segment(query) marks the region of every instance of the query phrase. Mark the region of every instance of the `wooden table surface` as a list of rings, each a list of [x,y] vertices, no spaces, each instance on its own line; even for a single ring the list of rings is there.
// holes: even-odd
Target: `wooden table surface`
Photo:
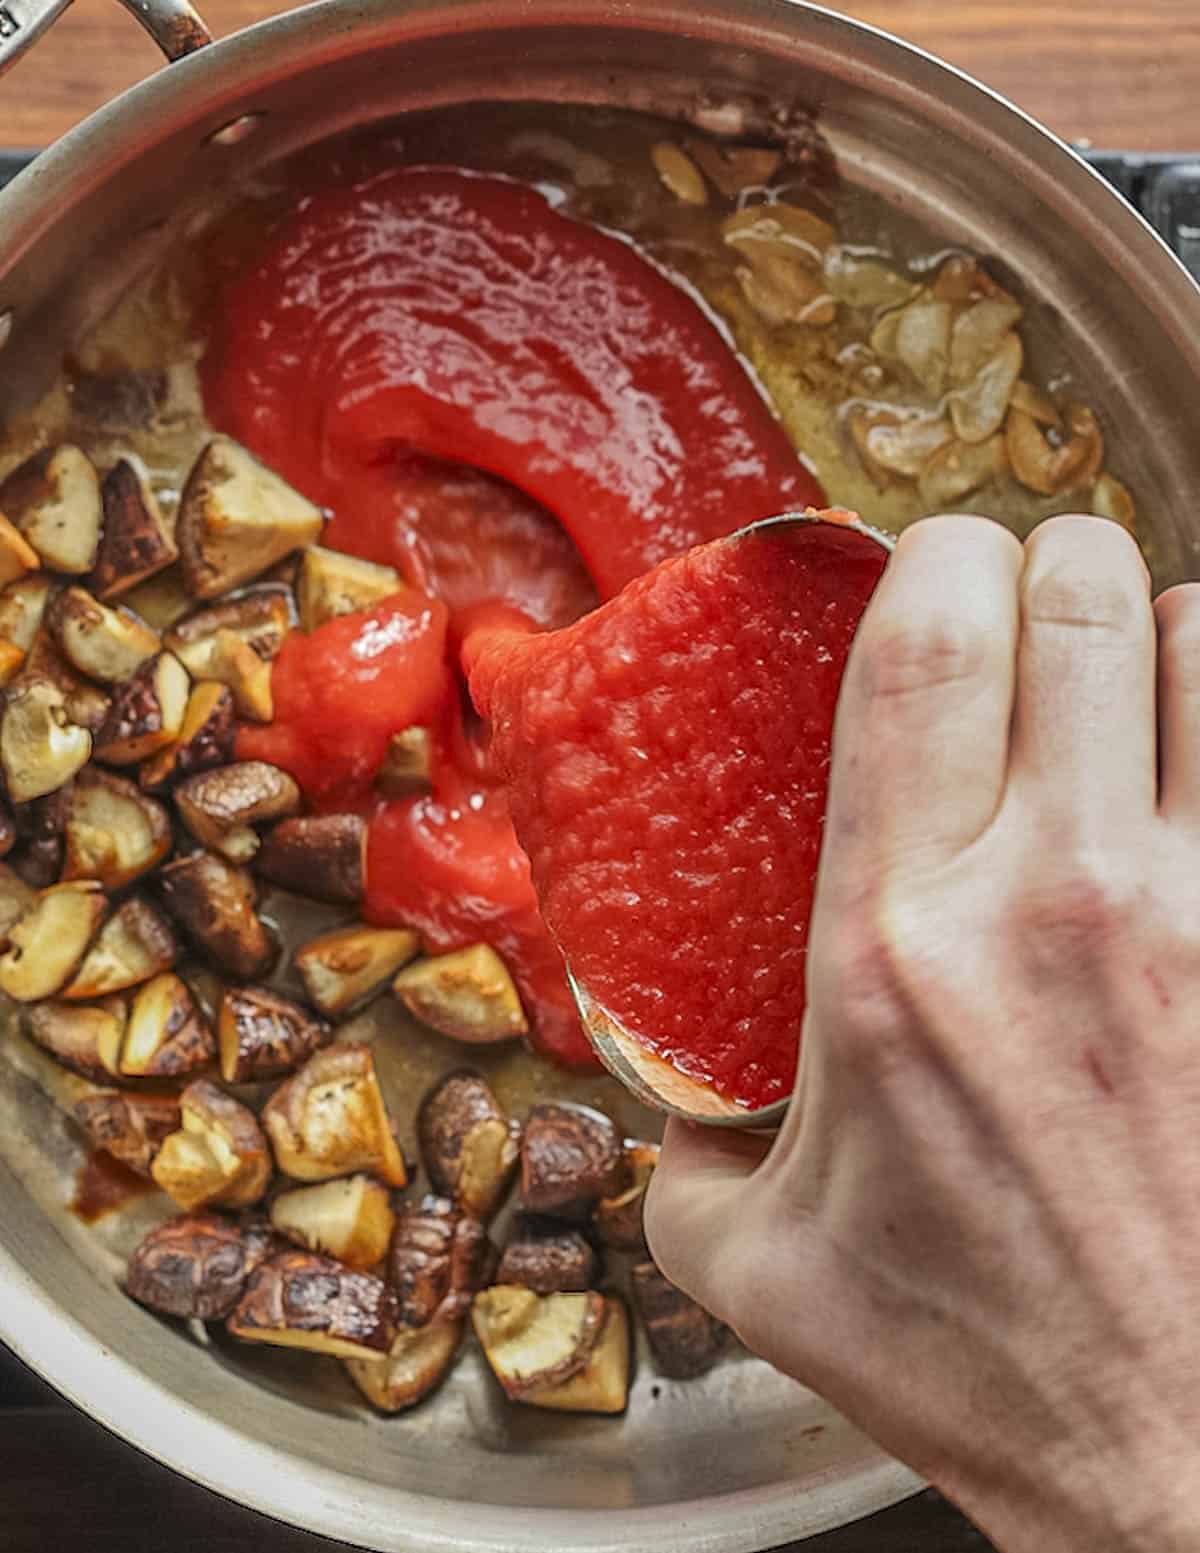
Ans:
[[[1096,7],[1092,0],[860,0],[841,9],[888,28],[947,58],[1000,89],[1063,135],[1107,148],[1200,151],[1200,0],[1150,0]],[[65,1406],[0,1350],[0,1551],[34,1553],[87,1546],[96,1553],[142,1553],[167,1548],[174,1553],[336,1553],[336,1544],[286,1529],[232,1506],[150,1462]],[[117,92],[159,66],[154,48],[114,0],[80,0],[50,35],[0,83],[0,147],[41,147]],[[868,1521],[804,1545],[804,1553],[984,1553],[988,1544],[932,1493]],[[279,9],[271,0],[197,0],[214,32],[220,36]]]
[[[1103,148],[1200,151],[1200,4],[1195,0],[1146,0],[1097,6],[1093,0],[857,0],[838,9],[899,34],[952,61],[1002,91],[1067,138],[1086,139]],[[0,88],[0,146],[44,146],[123,88],[156,68],[158,56],[148,39],[113,0],[79,0],[51,34],[16,66]],[[222,35],[284,8],[273,0],[195,0],[215,34]]]

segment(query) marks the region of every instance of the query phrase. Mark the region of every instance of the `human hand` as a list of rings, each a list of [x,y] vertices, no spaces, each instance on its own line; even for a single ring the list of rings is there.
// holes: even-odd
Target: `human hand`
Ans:
[[[1151,606],[1147,572],[1132,540],[1113,523],[1073,516],[1045,522],[1024,545],[987,519],[936,518],[903,536],[857,636],[839,703],[827,828],[808,959],[809,1000],[795,1100],[776,1142],[672,1122],[646,1207],[649,1243],[665,1274],[734,1327],[750,1347],[813,1388],[956,1500],[1007,1553],[1200,1549],[1200,584],[1171,590]]]

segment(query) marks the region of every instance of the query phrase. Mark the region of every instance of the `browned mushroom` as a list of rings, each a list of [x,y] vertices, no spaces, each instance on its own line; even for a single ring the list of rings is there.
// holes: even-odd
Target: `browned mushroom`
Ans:
[[[177,559],[177,551],[168,531],[156,497],[143,471],[128,459],[121,459],[109,472],[102,485],[103,520],[94,569],[88,583],[96,597],[106,601],[128,594],[131,590],[171,565]]]
[[[333,618],[365,608],[402,590],[404,586],[395,569],[312,544],[301,554],[296,593],[301,628],[308,633]]]
[[[141,1095],[105,1090],[88,1095],[75,1103],[73,1113],[94,1148],[104,1151],[140,1175],[149,1177],[151,1165],[164,1139],[181,1126],[181,1113],[178,1098],[167,1095]]]
[[[69,721],[85,728],[94,735],[106,718],[110,707],[110,699],[104,690],[82,675],[65,658],[47,627],[43,625],[35,634],[20,672],[11,683],[10,694],[44,682],[61,692],[66,716]]]
[[[15,846],[18,838],[14,816],[9,806],[0,799],[0,858],[7,856]],[[0,933],[4,930],[0,923]],[[0,909],[0,917],[2,917],[2,909]]]
[[[181,1128],[164,1139],[152,1164],[153,1179],[185,1211],[211,1205],[242,1207],[255,1203],[263,1196],[271,1176],[270,1151],[254,1114],[208,1080],[194,1080],[180,1096]]]
[[[42,625],[45,612],[54,590],[50,579],[44,573],[37,573],[9,583],[0,593],[0,637],[27,653]]]
[[[113,773],[88,766],[79,775],[65,801],[63,880],[94,879],[110,890],[118,890],[152,869],[169,853],[172,839],[169,815],[163,805],[140,790],[137,785]]]
[[[94,467],[82,450],[68,443],[35,454],[0,483],[0,510],[13,522],[47,567],[59,572],[78,574],[89,572],[94,562],[101,528],[100,480]]]
[[[645,1249],[644,1222],[644,1203],[646,1190],[658,1161],[659,1147],[656,1143],[639,1140],[625,1140],[623,1152],[623,1174],[628,1184],[617,1195],[602,1199],[597,1203],[593,1217],[594,1230],[605,1245],[617,1250],[635,1252]]]
[[[210,1321],[227,1316],[240,1298],[251,1275],[278,1246],[269,1230],[260,1224],[244,1225],[214,1213],[196,1213],[171,1219],[152,1230],[130,1256],[125,1279],[125,1291],[137,1302],[169,1316]]]
[[[268,833],[255,859],[255,870],[265,879],[286,890],[332,904],[357,904],[364,894],[367,826],[361,816],[353,814],[323,814],[283,820]]]
[[[167,635],[165,645],[178,656],[194,677],[201,677],[216,638],[222,632],[230,632],[251,648],[260,659],[269,662],[276,657],[294,622],[294,607],[290,590],[281,584],[259,584],[235,597],[190,613],[176,622]]]
[[[233,698],[229,688],[214,681],[204,681],[192,686],[178,738],[143,763],[139,771],[139,785],[148,790],[156,789],[172,781],[225,764],[233,758],[236,736],[236,724]]]
[[[78,773],[90,758],[93,742],[91,733],[68,718],[66,696],[59,686],[37,678],[28,683],[10,687],[0,723],[0,760],[9,797],[18,804],[58,791]]]
[[[1098,422],[1092,412],[1084,406],[1072,405],[1065,412],[1063,426],[1041,424],[1032,412],[1014,407],[1010,410],[1005,427],[1006,447],[1013,474],[1022,485],[1039,494],[1058,495],[1068,490],[1090,486],[1103,465],[1104,439]]]
[[[92,881],[78,881],[51,886],[39,892],[23,916],[9,930],[7,951],[0,958],[0,989],[18,1002],[30,1002],[53,996],[73,978],[99,928],[106,909],[106,899],[99,885]]]
[[[465,1214],[446,1198],[427,1196],[419,1202],[403,1203],[398,1214],[388,1261],[388,1279],[396,1294],[399,1319],[407,1327],[421,1327],[432,1321],[458,1321],[469,1312],[473,1295],[487,1283],[495,1264],[494,1249],[482,1225]]]
[[[41,559],[16,528],[7,518],[0,514],[0,586],[6,586],[37,570]]]
[[[92,1006],[50,1000],[41,1002],[28,1010],[25,1017],[25,1030],[30,1039],[64,1066],[90,1079],[108,1082],[119,1076],[119,1057],[126,1024],[127,1006],[124,999],[116,995]]]
[[[216,1058],[217,1046],[212,1029],[201,1013],[187,984],[173,972],[164,972],[142,985],[132,999],[120,1059],[120,1072],[126,1076],[150,1078],[175,1078],[192,1073],[210,1064]]]
[[[62,997],[72,1000],[91,999],[135,987],[170,969],[177,957],[178,947],[174,935],[160,912],[147,900],[135,895],[123,902],[104,924],[73,979],[63,990]]]
[[[777,148],[719,144],[708,140],[689,139],[684,142],[685,149],[719,191],[727,198],[735,198],[743,189],[767,185],[778,170],[784,154]]]
[[[323,935],[304,944],[295,951],[293,965],[303,981],[310,1001],[322,1012],[331,1016],[343,1014],[380,991],[399,968],[414,957],[419,948],[419,937],[410,930],[371,927],[365,924],[356,924]]]
[[[268,974],[278,957],[279,947],[255,912],[255,889],[249,873],[208,852],[196,852],[165,865],[157,879],[165,906],[192,940],[208,955],[219,969],[239,980],[248,980]]]
[[[486,1223],[499,1208],[509,1189],[520,1157],[520,1124],[510,1120],[481,1076],[465,1070],[446,1075],[424,1096],[416,1118],[421,1152],[431,1184],[439,1192],[456,1199],[468,1214]]]
[[[519,1400],[567,1381],[585,1368],[597,1344],[607,1314],[605,1297],[595,1291],[541,1295],[521,1286],[497,1285],[476,1294],[471,1311],[474,1329],[493,1373],[510,1399]]]
[[[324,521],[323,513],[246,450],[227,437],[216,437],[207,445],[191,471],[180,501],[176,535],[187,585],[195,597],[208,600],[251,580],[292,551],[318,541]]]
[[[13,866],[27,885],[36,889],[43,888],[59,880],[63,866],[65,825],[71,790],[69,783],[56,791],[25,803],[14,804],[13,816],[18,835],[18,846],[12,857]]]
[[[371,1172],[390,1185],[402,1188],[408,1180],[404,1160],[394,1136],[369,1046],[347,1043],[326,1048],[313,1056],[300,1071],[278,1088],[263,1111],[263,1121],[273,1145],[280,1170],[297,1179],[309,1181],[323,1180],[361,1170]]]
[[[95,737],[95,758],[111,764],[126,765],[141,761],[176,740],[181,730],[189,694],[189,680],[186,670],[173,655],[164,652],[151,659],[134,675],[116,690],[111,706]]]
[[[219,630],[214,637],[206,640],[193,657],[198,666],[195,672],[198,678],[223,684],[229,688],[239,715],[254,721],[269,723],[274,715],[271,665],[233,631]]]
[[[554,1220],[523,1213],[514,1218],[511,1236],[503,1252],[495,1276],[496,1283],[525,1286],[540,1294],[589,1290],[596,1280],[598,1259],[593,1248],[580,1232]]]
[[[519,1037],[527,1032],[528,1025],[516,988],[502,959],[487,944],[476,944],[467,948],[421,960],[401,970],[393,982],[393,992],[417,1019],[452,1039],[471,1044],[490,1044]]]
[[[585,1216],[598,1199],[615,1195],[624,1183],[621,1139],[609,1117],[591,1108],[569,1103],[545,1103],[533,1106],[526,1120],[521,1143],[521,1198],[525,1207],[534,1212],[572,1218]]]
[[[634,1266],[631,1273],[631,1289],[635,1305],[645,1327],[658,1370],[669,1377],[680,1379],[694,1378],[708,1371],[724,1351],[728,1336],[728,1328],[667,1280],[651,1260]]]
[[[8,687],[22,670],[26,662],[26,652],[15,644],[0,638],[0,687]]]
[[[136,585],[121,595],[121,600],[155,630],[165,633],[195,606],[183,580],[182,569],[176,562]]]
[[[301,806],[301,792],[293,778],[279,767],[253,759],[217,767],[186,778],[175,788],[174,797],[181,818],[198,841],[235,863],[248,861],[259,848],[259,839],[253,825],[295,815]]]
[[[47,626],[66,659],[81,673],[105,683],[117,683],[127,679],[160,650],[160,636],[128,609],[102,604],[82,587],[72,586],[59,593],[49,605],[46,616]]]
[[[446,1376],[461,1345],[464,1322],[437,1322],[421,1329],[399,1328],[384,1363],[348,1359],[346,1368],[351,1378],[370,1404],[382,1412],[392,1414],[412,1407],[429,1395]]]
[[[616,1414],[625,1410],[628,1398],[631,1347],[628,1315],[622,1300],[610,1295],[605,1297],[604,1318],[595,1344],[583,1368],[564,1381],[527,1390],[520,1399],[524,1404],[560,1411],[589,1413]]]
[[[229,1083],[242,1083],[290,1074],[332,1038],[332,1028],[301,1005],[265,987],[229,987],[222,996],[218,1025],[222,1077]]]
[[[309,1250],[328,1255],[351,1267],[366,1269],[378,1265],[387,1254],[395,1223],[388,1188],[372,1177],[361,1174],[285,1191],[274,1198],[271,1205],[271,1223],[281,1234]]]
[[[389,740],[383,761],[376,775],[375,786],[383,796],[394,799],[417,796],[430,792],[432,785],[432,741],[429,729],[415,725],[393,734]]]
[[[6,864],[0,862],[0,947],[7,947],[10,930],[29,908],[35,897],[36,890],[25,882],[17,872]]]
[[[227,1324],[229,1332],[242,1339],[305,1349],[342,1358],[382,1361],[390,1350],[396,1327],[393,1296],[382,1280],[370,1274],[353,1271],[326,1257],[291,1249],[273,1256],[256,1269]]]

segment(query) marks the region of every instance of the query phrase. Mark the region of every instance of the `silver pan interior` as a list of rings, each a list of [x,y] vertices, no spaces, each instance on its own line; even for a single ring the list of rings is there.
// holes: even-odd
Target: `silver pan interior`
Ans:
[[[952,241],[1008,257],[1086,375],[1154,541],[1161,580],[1195,574],[1200,533],[1189,505],[1200,485],[1200,446],[1192,408],[1200,375],[1200,295],[1156,237],[1059,143],[979,87],[912,50],[842,18],[785,0],[643,0],[637,5],[558,0],[330,0],[254,28],[163,71],[66,138],[0,197],[0,314],[12,310],[11,335],[0,353],[0,417],[34,400],[66,347],[142,266],[182,239],[189,217],[234,176],[353,124],[410,110],[499,97],[620,104],[707,122],[785,123],[794,110],[814,110],[846,176],[878,191]],[[0,1043],[0,1335],[70,1397],[127,1438],[202,1482],[296,1524],[378,1549],[752,1551],[847,1521],[903,1496],[915,1483],[810,1395],[746,1357],[728,1363],[702,1383],[672,1387],[643,1365],[624,1421],[554,1420],[502,1408],[470,1358],[433,1406],[391,1423],[370,1419],[327,1365],[280,1354],[253,1365],[199,1352],[195,1341],[126,1302],[115,1283],[124,1230],[86,1231],[65,1210],[78,1145],[46,1092],[45,1071],[11,1038]],[[234,146],[211,136],[242,114],[260,115],[255,132]]]

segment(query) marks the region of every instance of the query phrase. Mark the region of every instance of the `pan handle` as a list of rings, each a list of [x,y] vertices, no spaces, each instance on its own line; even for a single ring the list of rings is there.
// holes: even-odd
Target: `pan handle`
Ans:
[[[124,5],[154,39],[170,62],[193,52],[212,42],[212,35],[188,0],[121,0]],[[47,29],[67,7],[71,0],[0,0],[0,76]]]

